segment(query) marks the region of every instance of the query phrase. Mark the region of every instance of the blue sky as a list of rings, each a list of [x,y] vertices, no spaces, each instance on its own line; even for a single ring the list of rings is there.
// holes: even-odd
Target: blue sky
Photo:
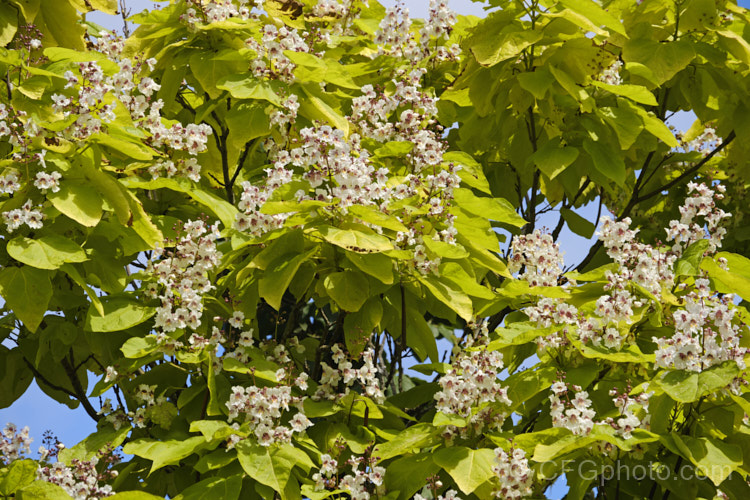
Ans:
[[[35,441],[33,449],[41,443],[42,433],[48,429],[53,430],[60,440],[70,446],[78,442],[95,430],[95,424],[81,408],[73,411],[48,397],[33,383],[24,395],[9,408],[0,409],[0,428],[7,422],[12,422],[20,426],[29,426]],[[566,228],[561,235],[561,247],[566,253],[566,263],[578,262],[589,247],[589,242],[582,238],[569,232]],[[468,0],[452,0],[450,6],[460,14],[483,16],[482,3],[474,3]],[[111,29],[119,29],[122,25],[119,18],[96,13],[89,16],[90,20]],[[407,0],[403,2],[409,7],[411,15],[415,17],[426,17],[428,4],[428,0]],[[146,0],[126,0],[133,14],[147,8],[153,8],[155,2]],[[692,124],[692,117],[686,114],[672,123],[679,129],[686,130]],[[541,224],[552,228],[557,222],[556,214],[552,213],[541,220]],[[596,207],[585,207],[579,212],[591,220],[595,216]],[[552,497],[563,496],[565,488],[554,488]],[[750,8],[750,0],[738,0],[741,6]],[[387,5],[395,4],[395,0],[380,0]],[[96,381],[92,380],[91,387]]]

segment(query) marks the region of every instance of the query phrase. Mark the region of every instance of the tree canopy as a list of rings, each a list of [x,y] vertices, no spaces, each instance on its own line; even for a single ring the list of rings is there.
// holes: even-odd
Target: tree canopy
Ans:
[[[487,499],[545,498],[553,482],[564,475],[570,498],[749,498],[750,394],[747,369],[750,284],[748,187],[750,135],[750,16],[730,0],[489,0],[487,17],[457,16],[443,0],[431,0],[428,19],[412,19],[403,4],[387,9],[375,0],[180,0],[132,16],[126,38],[86,20],[93,9],[116,15],[115,0],[9,0],[0,4],[0,297],[0,408],[12,405],[34,381],[49,397],[74,409],[81,405],[98,427],[85,441],[64,449],[49,435],[37,455],[31,451],[28,429],[8,425],[0,437],[0,497],[24,499],[111,498],[121,500],[220,498]],[[581,261],[564,262],[558,241],[564,228],[593,241]],[[668,120],[685,111],[696,118],[691,128],[677,132]]]

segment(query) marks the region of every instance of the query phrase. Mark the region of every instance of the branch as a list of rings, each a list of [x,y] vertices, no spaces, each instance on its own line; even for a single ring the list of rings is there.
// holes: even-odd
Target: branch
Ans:
[[[70,354],[72,360],[68,361],[65,357],[61,361],[61,363],[66,372],[70,380],[74,390],[75,398],[79,400],[87,413],[91,418],[98,422],[102,418],[93,407],[87,397],[85,391],[81,385],[73,366],[72,355],[72,350]]]
[[[679,176],[665,185],[650,192],[638,198],[635,203],[639,203],[675,186],[687,178],[693,175],[711,159],[728,145],[737,137],[733,130],[727,137],[726,139],[699,162]]]
[[[126,8],[126,0],[119,0],[120,14],[122,18],[123,24],[123,34],[125,38],[129,38],[130,34],[130,30],[128,24],[127,18],[130,14],[130,10]]]
[[[23,359],[27,366],[38,380],[46,385],[52,389],[62,392],[74,398],[77,396],[71,391],[65,388],[52,383],[47,379],[24,357]]]
[[[223,178],[225,191],[227,196],[227,200],[230,204],[234,204],[233,183],[229,173],[228,154],[226,145],[229,130],[221,126],[221,121],[213,110],[210,115],[215,119],[221,130],[221,135],[216,137],[217,144],[221,157]]]
[[[247,142],[238,162],[237,167],[232,177],[231,176],[230,184],[234,185],[235,182],[247,158],[250,153],[254,153],[260,143],[260,140],[256,138],[255,140]]]
[[[188,103],[182,95],[178,92],[176,95],[176,97],[184,109],[188,111],[195,116],[196,112],[194,108]]]
[[[530,234],[535,229],[537,198],[537,192],[539,187],[540,173],[538,169],[535,169],[534,171],[530,197],[528,206],[527,207],[527,216],[528,222],[523,231],[526,234]],[[535,124],[533,109],[530,107],[528,111],[528,131],[530,140],[532,144],[533,151],[536,152],[538,148],[537,143]]]
[[[406,310],[406,303],[405,290],[402,282],[400,285],[401,313],[401,337],[399,343],[398,359],[399,375],[399,390],[403,391],[403,353],[407,345]]]

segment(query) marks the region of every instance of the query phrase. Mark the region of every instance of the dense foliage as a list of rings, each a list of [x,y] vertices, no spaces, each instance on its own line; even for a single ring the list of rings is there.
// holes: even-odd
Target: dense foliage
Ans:
[[[750,404],[747,367],[750,277],[748,209],[750,109],[750,16],[729,0],[492,0],[486,18],[456,16],[443,0],[431,0],[429,19],[411,19],[403,6],[387,9],[374,0],[179,0],[129,19],[137,28],[125,40],[85,20],[93,8],[115,15],[115,0],[9,0],[0,4],[0,265],[0,340],[0,408],[12,405],[34,380],[48,396],[72,408],[83,406],[98,430],[78,445],[62,449],[50,435],[36,456],[27,430],[8,425],[0,438],[0,498],[208,498],[540,498],[564,474],[571,498],[749,498]],[[587,238],[598,235],[582,262],[564,262],[557,242],[564,227]],[[697,117],[690,130],[677,132],[664,122],[684,110]],[[554,228],[538,227],[553,216]]]

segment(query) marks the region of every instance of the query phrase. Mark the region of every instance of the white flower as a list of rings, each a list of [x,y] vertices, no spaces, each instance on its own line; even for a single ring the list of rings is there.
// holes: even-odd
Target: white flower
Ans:
[[[57,192],[60,190],[59,183],[59,179],[62,177],[60,173],[56,171],[50,173],[44,172],[38,172],[36,175],[36,179],[34,185],[44,193],[48,190],[51,190],[53,192]]]
[[[234,311],[233,316],[229,319],[229,323],[232,327],[237,328],[241,328],[245,317],[243,312],[241,311]]]

